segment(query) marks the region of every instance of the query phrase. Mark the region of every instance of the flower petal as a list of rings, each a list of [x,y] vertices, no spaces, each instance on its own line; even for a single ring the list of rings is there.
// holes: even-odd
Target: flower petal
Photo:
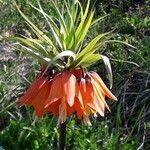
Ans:
[[[93,103],[95,107],[97,112],[102,116],[104,116],[104,113],[105,107],[103,102],[97,98],[96,94],[93,101]]]
[[[38,117],[42,117],[43,114],[47,112],[47,109],[44,108],[45,104],[46,99],[47,100],[50,90],[51,86],[49,82],[46,82],[45,84],[41,89],[34,99],[31,105],[33,105],[34,108],[36,112],[36,114]]]
[[[64,123],[66,121],[67,113],[66,109],[68,108],[66,108],[65,99],[62,99],[62,101],[60,105],[59,106],[59,115],[58,122],[60,123]]]
[[[82,107],[83,107],[83,103],[82,96],[80,90],[80,86],[78,82],[76,82],[76,94],[75,95],[79,102]]]
[[[86,80],[83,78],[81,78],[79,85],[79,89],[81,93],[83,101],[83,103],[84,103],[86,95]]]
[[[40,90],[44,85],[47,81],[47,78],[41,77],[40,77],[36,79],[29,88],[26,92],[20,99],[19,102],[18,100],[19,105],[26,105],[24,104],[30,105],[32,102],[34,98],[38,93]]]
[[[86,83],[86,92],[84,98],[85,96],[86,103],[88,103],[94,100],[93,99],[94,94],[93,91],[94,93],[93,88],[91,81],[87,80]]]
[[[96,81],[92,80],[93,86],[95,90],[95,94],[97,95],[98,100],[103,102],[106,108],[110,111],[110,110],[105,100],[105,96],[103,92],[102,94],[102,91],[98,89],[100,89],[100,86],[99,85]]]
[[[80,119],[81,119],[81,118],[83,115],[83,110],[82,106],[77,98],[75,98],[74,104],[75,110],[77,114],[77,118]]]
[[[47,100],[45,103],[45,108],[46,108],[53,103],[63,97],[64,94],[62,82],[62,74],[58,74],[60,75],[55,76],[53,80],[54,81],[50,81],[52,82],[51,90]]]
[[[71,108],[68,103],[66,103],[67,109],[67,116],[73,115],[72,114],[76,111],[75,110],[74,104]]]
[[[58,117],[59,115],[59,107],[61,103],[61,99],[58,100],[52,103],[47,107],[48,111],[53,113],[54,115]]]
[[[96,72],[91,72],[90,74],[93,79],[98,83],[103,90],[106,96],[108,96],[110,99],[117,100],[117,99],[106,86],[105,84],[100,77]]]
[[[75,93],[76,85],[76,77],[72,74],[69,72],[67,71],[63,73],[62,78],[62,82],[64,90],[64,93],[67,101],[70,107],[72,107],[74,104]]]

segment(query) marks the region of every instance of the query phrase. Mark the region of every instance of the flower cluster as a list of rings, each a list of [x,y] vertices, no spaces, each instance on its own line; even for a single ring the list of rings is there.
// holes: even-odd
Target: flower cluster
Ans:
[[[83,119],[86,123],[90,124],[89,117],[91,114],[95,114],[98,113],[102,116],[104,116],[104,112],[106,107],[109,111],[109,108],[105,100],[105,96],[116,101],[117,99],[110,91],[106,86],[100,77],[96,72],[85,72],[80,68],[72,70],[65,70],[58,73],[56,73],[53,69],[49,69],[45,72],[42,70],[40,74],[26,92],[21,98],[19,101],[19,105],[24,105],[33,106],[38,117],[42,117],[45,113],[50,112],[52,113],[59,118],[59,122],[62,123],[66,121],[67,116],[69,116],[75,113],[76,113],[78,119]]]

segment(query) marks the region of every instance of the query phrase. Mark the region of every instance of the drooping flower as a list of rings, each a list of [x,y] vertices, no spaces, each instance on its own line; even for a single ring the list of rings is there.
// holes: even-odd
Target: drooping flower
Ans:
[[[49,108],[49,112],[50,110],[54,115],[59,116],[59,120],[62,122],[64,122],[66,119],[67,115],[72,114],[74,111],[73,107],[74,103],[75,95],[75,90],[76,80],[75,76],[68,71],[65,71],[55,76],[52,82],[51,90],[49,95],[45,103],[45,108]],[[56,106],[56,108],[52,108],[52,106],[56,104],[57,102],[58,106]],[[58,111],[57,110],[59,110],[59,114],[58,115]],[[54,109],[58,109],[56,110]]]
[[[20,99],[18,102],[20,106],[24,105],[33,106],[35,110],[35,112],[38,117],[42,117],[45,114],[46,110],[44,109],[45,103],[45,99],[46,101],[47,97],[49,94],[51,87],[51,82],[47,79],[49,78],[39,75],[38,76],[32,84],[25,93]]]
[[[86,123],[90,123],[89,119],[89,115],[98,113],[102,116],[104,116],[104,112],[106,107],[109,111],[109,108],[105,100],[105,96],[106,96],[111,99],[117,100],[116,98],[110,91],[96,72],[82,73],[84,72],[80,69],[76,70],[76,69],[72,71],[67,70],[60,73],[55,74],[53,78],[48,75],[38,76],[34,83],[31,86],[27,91],[23,97],[19,100],[20,105],[26,105],[33,106],[38,117],[42,117],[45,113],[50,112],[52,113],[60,119],[58,120],[62,123],[66,121],[67,116],[69,116],[75,113],[76,113],[78,119],[83,119]]]
[[[110,91],[106,86],[102,80],[96,72],[85,73],[85,77],[81,77],[77,84],[79,94],[78,94],[77,98],[80,99],[80,105],[82,109],[82,116],[84,120],[86,123],[90,123],[89,118],[90,115],[93,114],[99,113],[102,116],[104,116],[104,112],[106,107],[109,111],[109,108],[105,100],[105,96],[109,97],[110,99],[117,100],[117,99]],[[98,81],[95,81],[95,77],[98,80]],[[98,82],[99,80],[101,82]]]

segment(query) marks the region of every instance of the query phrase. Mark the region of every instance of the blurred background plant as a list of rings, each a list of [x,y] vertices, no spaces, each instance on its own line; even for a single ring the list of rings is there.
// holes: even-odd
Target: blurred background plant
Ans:
[[[107,14],[107,16],[101,23],[96,25],[90,32],[90,37],[106,31],[115,30],[114,35],[111,39],[112,42],[106,43],[102,53],[106,55],[110,58],[114,76],[114,82],[113,91],[120,100],[114,104],[110,103],[112,109],[111,113],[106,113],[106,118],[97,118],[97,120],[92,119],[92,127],[88,127],[84,125],[81,126],[81,122],[72,118],[68,119],[68,124],[67,145],[68,149],[89,149],[94,150],[98,149],[107,150],[132,150],[139,149],[149,150],[150,148],[149,141],[150,143],[150,101],[150,22],[150,0],[144,0],[141,1],[137,0],[113,0],[107,1],[101,0],[97,0],[94,5],[96,12],[95,17],[103,16]],[[44,119],[34,122],[33,118],[31,115],[33,110],[25,107],[19,108],[16,104],[17,99],[20,97],[36,76],[39,66],[36,61],[31,62],[30,57],[24,57],[22,53],[15,51],[10,47],[11,43],[1,43],[0,46],[0,149],[2,148],[7,150],[12,149],[38,149],[42,150],[49,149],[57,149],[58,133],[59,133],[57,125],[55,126],[57,121],[49,113]],[[11,0],[0,0],[0,31],[1,35],[20,34],[30,34],[26,31],[29,30],[24,21],[13,5]],[[47,32],[47,28],[40,15],[28,5],[27,1],[18,0],[22,11],[41,29]],[[104,76],[105,70],[100,62],[92,66],[92,69],[96,70],[107,82],[109,80]],[[46,13],[54,13],[49,0],[40,1]],[[136,47],[136,49],[115,41],[117,40],[129,43]],[[36,0],[29,0],[33,5],[37,5]],[[57,0],[61,4],[64,2],[61,0]]]

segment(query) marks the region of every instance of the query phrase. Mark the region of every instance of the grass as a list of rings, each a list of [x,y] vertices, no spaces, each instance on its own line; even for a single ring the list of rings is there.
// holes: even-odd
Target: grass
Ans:
[[[139,149],[149,150],[149,141],[150,139],[148,131],[150,127],[149,109],[150,105],[149,101],[150,97],[150,48],[149,50],[150,44],[149,42],[150,38],[148,32],[149,24],[145,15],[142,15],[139,10],[132,11],[133,17],[129,15],[129,12],[125,13],[121,13],[117,10],[113,8],[109,17],[106,21],[104,21],[102,26],[97,26],[90,34],[95,34],[100,31],[114,28],[118,32],[112,39],[125,41],[137,47],[134,49],[119,43],[112,43],[107,44],[103,52],[103,53],[108,55],[111,59],[114,77],[114,82],[113,91],[120,100],[116,103],[108,102],[111,108],[111,113],[106,112],[106,118],[91,118],[92,122],[92,127],[85,126],[81,121],[77,120],[73,116],[67,120],[67,148],[75,150],[78,149],[98,150],[96,149],[107,150],[134,150]],[[24,107],[20,108],[16,103],[19,98],[34,79],[37,73],[39,66],[36,62],[31,62],[30,58],[22,57],[23,56],[20,52],[15,52],[16,58],[17,59],[0,62],[0,139],[0,148],[7,150],[11,149],[16,150],[22,149],[23,150],[28,150],[32,149],[34,150],[57,149],[59,136],[59,128],[57,124],[57,119],[48,114],[42,119],[34,122],[33,109]],[[8,0],[0,6],[6,10],[0,16],[2,20],[0,24],[2,32],[6,32],[13,24],[17,24],[21,17],[17,15],[15,11],[12,12],[13,16],[10,20],[9,16],[9,8],[13,6],[5,7],[10,1]],[[94,69],[101,74],[107,83],[107,77],[102,75],[106,74],[101,62],[94,65],[92,69]],[[25,10],[31,10],[27,6]],[[113,19],[115,15],[119,17],[114,19]],[[34,19],[34,16],[30,18]]]

